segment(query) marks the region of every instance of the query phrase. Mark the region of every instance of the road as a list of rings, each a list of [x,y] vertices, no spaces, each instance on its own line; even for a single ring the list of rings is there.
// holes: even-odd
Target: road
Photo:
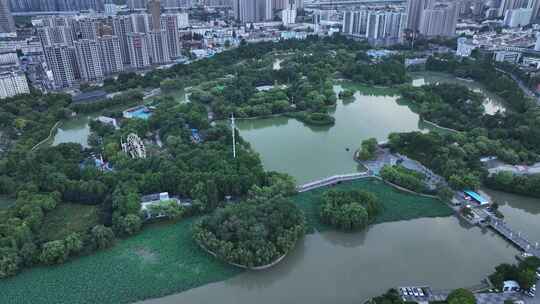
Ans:
[[[496,70],[506,75],[507,75],[513,79],[525,93],[528,96],[535,99],[538,105],[540,106],[540,97],[535,94],[519,79],[511,73],[503,70],[499,68],[496,68]]]

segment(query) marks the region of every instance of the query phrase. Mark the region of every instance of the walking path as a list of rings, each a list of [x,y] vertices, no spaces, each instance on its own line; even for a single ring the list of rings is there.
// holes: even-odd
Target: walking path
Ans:
[[[362,172],[360,173],[356,173],[341,175],[337,175],[322,179],[310,182],[303,185],[297,186],[297,191],[301,193],[323,187],[336,184],[341,182],[346,181],[356,180],[364,178],[373,177],[370,173],[366,172]]]

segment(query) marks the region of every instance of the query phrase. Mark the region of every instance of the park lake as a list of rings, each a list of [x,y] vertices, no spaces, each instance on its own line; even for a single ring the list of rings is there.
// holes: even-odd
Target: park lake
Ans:
[[[468,226],[455,217],[432,217],[376,224],[363,232],[350,234],[322,231],[307,235],[284,261],[275,267],[264,272],[243,272],[237,275],[225,275],[216,282],[163,298],[144,301],[144,303],[293,303],[356,303],[396,286],[423,284],[445,289],[472,286],[480,283],[499,263],[515,261],[517,250],[492,231]],[[237,121],[237,127],[242,137],[259,153],[266,170],[284,172],[293,176],[300,183],[337,174],[357,172],[359,168],[351,156],[363,139],[374,137],[383,142],[391,132],[426,131],[430,129],[406,105],[397,103],[397,96],[356,92],[353,101],[338,103],[331,113],[337,121],[333,127],[310,127],[294,119],[282,117]],[[139,235],[119,243],[112,251],[81,258],[62,266],[29,270],[5,283],[0,292],[8,292],[8,287],[18,287],[13,291],[36,293],[40,288],[55,289],[54,285],[45,282],[39,276],[53,275],[54,271],[70,273],[69,269],[79,268],[92,272],[91,268],[82,266],[100,258],[114,259],[113,253],[124,248],[139,248],[135,245],[165,227],[149,227]],[[499,203],[508,223],[536,240],[540,240],[540,201],[497,192],[489,191],[489,195]],[[55,139],[55,143],[74,141],[85,144],[87,137],[87,122],[84,117],[79,123],[65,123]],[[145,280],[174,280],[175,276],[167,277],[168,272],[164,269],[152,276],[147,257],[131,265],[133,271],[146,272]],[[431,74],[413,74],[413,84],[417,85],[428,82],[452,81],[451,77]],[[170,284],[144,294],[138,294],[139,299],[160,296],[186,289]],[[486,94],[487,113],[494,113],[499,106],[498,101]],[[181,255],[162,263],[171,267],[184,263]],[[87,282],[73,280],[74,289],[85,290]],[[96,289],[92,291],[98,299],[106,299],[105,293],[110,291]],[[108,296],[115,301],[102,300],[102,303],[117,303],[126,298]],[[159,259],[162,244],[155,244],[156,252],[154,258]],[[482,91],[475,83],[463,81],[469,87]],[[98,279],[100,274],[87,273]],[[24,284],[34,287],[21,289]],[[210,282],[202,279],[199,285]],[[61,284],[68,279],[56,281]],[[104,281],[107,270],[102,275]]]

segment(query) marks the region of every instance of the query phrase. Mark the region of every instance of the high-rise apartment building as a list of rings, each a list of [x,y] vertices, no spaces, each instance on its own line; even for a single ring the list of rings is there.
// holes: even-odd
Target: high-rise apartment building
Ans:
[[[159,31],[153,31],[148,34],[150,49],[150,60],[151,64],[163,64],[171,62],[171,57],[169,53],[168,39],[167,34],[165,30],[161,30]]]
[[[235,18],[239,21],[243,23],[252,22],[259,22],[273,19],[272,18],[273,10],[272,4],[272,0],[234,0],[233,7]]]
[[[145,0],[127,0],[127,6],[130,10],[134,11],[135,10],[145,10],[147,1]]]
[[[72,28],[67,26],[58,26],[54,27],[41,27],[37,28],[37,34],[43,46],[49,46],[53,44],[62,44],[73,45],[73,41],[75,40],[75,35]]]
[[[3,71],[5,72],[0,72],[0,99],[5,99],[3,98],[12,97],[21,94],[26,94],[30,93],[28,84],[27,79],[23,72]]]
[[[14,12],[41,11],[70,11],[93,10],[99,12],[104,12],[104,0],[9,0],[12,8]]]
[[[68,46],[64,44],[58,44],[56,45],[48,46],[44,47],[44,51],[48,67],[52,72],[56,89],[57,88],[66,88],[70,87],[74,85],[76,81],[75,77],[76,73],[75,69],[76,65],[74,61],[74,55],[73,48]]]
[[[407,16],[407,24],[406,28],[414,31],[418,31],[420,27],[420,23],[422,14],[424,10],[430,8],[433,4],[434,0],[407,0],[407,11],[406,9]]]
[[[168,51],[171,58],[175,58],[180,57],[181,53],[180,33],[179,33],[181,14],[168,14],[162,16],[161,21],[161,27],[165,30],[167,37]],[[182,15],[188,15],[183,13]]]
[[[148,9],[151,16],[151,30],[154,31],[159,31],[161,28],[161,5],[160,0],[150,0],[148,4]]]
[[[128,41],[128,34],[134,32],[133,25],[131,17],[127,16],[118,16],[113,19],[113,34],[119,38],[121,56],[124,64],[130,64],[130,59]]]
[[[342,31],[344,33],[359,38],[366,38],[370,43],[377,44],[392,44],[400,42],[406,25],[406,16],[405,12],[399,10],[379,9],[365,9],[358,11],[350,11],[344,12]]]
[[[139,33],[146,33],[150,32],[151,20],[150,15],[149,15],[145,13],[141,13],[137,14],[133,14],[129,15],[131,17],[131,21],[133,26],[133,31]]]
[[[193,7],[195,1],[193,0],[163,0],[162,3],[163,7],[167,9],[188,9]]]
[[[533,1],[525,0],[501,0],[500,3],[498,14],[498,16],[503,17],[504,17],[507,11],[509,10],[521,8],[526,8],[529,4],[530,3],[534,3]],[[535,4],[530,4],[533,5]]]
[[[104,77],[101,64],[98,42],[94,40],[82,39],[74,42],[76,52],[76,56],[81,78],[84,81],[89,82],[93,82],[102,81]]]
[[[98,44],[100,57],[101,67],[104,75],[108,75],[118,73],[124,70],[122,54],[121,49],[121,45],[119,37],[115,36],[108,35],[98,38]]]
[[[150,49],[148,41],[147,34],[143,33],[127,33],[129,55],[130,57],[130,63],[133,68],[143,68],[151,66],[150,59],[149,52],[150,54]]]
[[[532,8],[520,8],[516,9],[511,9],[506,11],[504,18],[504,25],[508,26],[509,27],[521,27],[530,24],[533,11],[532,12]]]
[[[78,21],[78,27],[80,36],[80,40],[81,39],[97,40],[98,34],[99,25],[99,21],[98,20],[90,19],[82,19]]]
[[[458,9],[456,3],[441,3],[423,11],[421,16],[419,32],[423,35],[428,37],[439,36],[450,37],[455,35],[458,13]]]
[[[5,33],[12,33],[16,32],[15,24],[10,8],[10,4],[8,0],[0,0],[0,33],[4,34]]]

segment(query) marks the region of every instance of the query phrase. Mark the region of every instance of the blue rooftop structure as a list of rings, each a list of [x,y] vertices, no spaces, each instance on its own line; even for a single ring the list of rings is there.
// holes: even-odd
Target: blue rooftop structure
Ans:
[[[481,205],[484,205],[489,204],[489,200],[488,200],[477,193],[473,191],[468,190],[463,192],[469,196],[475,201]]]

